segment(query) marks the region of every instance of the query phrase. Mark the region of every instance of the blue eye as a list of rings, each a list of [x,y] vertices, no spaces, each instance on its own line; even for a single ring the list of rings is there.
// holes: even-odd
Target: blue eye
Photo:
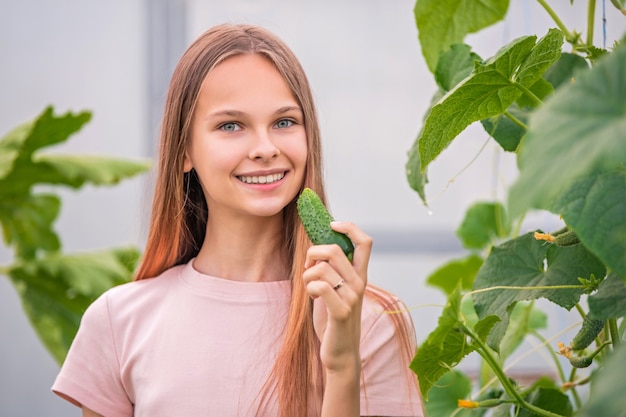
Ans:
[[[293,125],[294,123],[292,120],[288,119],[281,119],[276,123],[276,127],[279,128],[287,128]]]
[[[241,128],[237,123],[231,122],[227,122],[229,123],[225,123],[220,126],[220,129],[224,131],[228,131],[230,132],[240,130]]]

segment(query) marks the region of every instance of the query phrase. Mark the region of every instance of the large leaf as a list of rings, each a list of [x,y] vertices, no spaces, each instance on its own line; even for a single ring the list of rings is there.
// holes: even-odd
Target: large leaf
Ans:
[[[42,155],[35,160],[39,169],[47,173],[46,178],[39,181],[44,183],[66,185],[77,189],[87,183],[95,185],[113,185],[126,178],[145,172],[150,166],[149,161],[133,161],[116,158],[98,156],[76,155]]]
[[[552,207],[552,211],[560,214],[568,225],[585,245],[612,270],[626,280],[626,166],[609,172],[590,176],[573,182],[571,186],[557,199]]]
[[[556,387],[552,388],[539,387],[539,388],[533,391],[526,399],[529,403],[537,407],[551,412],[564,417],[571,417],[573,413],[573,408],[571,403],[569,397]],[[535,417],[538,415],[526,409],[522,408],[517,415],[519,417]]]
[[[619,277],[612,273],[609,273],[606,279],[602,281],[597,292],[588,298],[589,310],[589,314],[590,318],[598,320],[605,320],[613,318],[617,318],[626,316],[626,285]]]
[[[53,107],[48,107],[34,120],[17,127],[0,139],[0,181],[13,169],[13,165],[18,159],[24,161],[30,160],[34,152],[43,147],[57,144],[65,141],[72,135],[81,129],[91,118],[91,113],[85,112],[76,114],[68,113],[59,117],[54,116]]]
[[[501,114],[507,110],[522,94],[522,89],[531,87],[548,67],[551,63],[556,61],[560,55],[560,47],[554,49],[564,37],[558,30],[552,29],[535,46],[536,36],[527,36],[516,39],[504,47],[491,59],[484,63],[476,62],[473,74],[467,78],[442,98],[431,110],[427,118],[421,134],[418,139],[422,170],[444,150],[457,135],[474,122]]]
[[[626,362],[626,344],[622,344],[608,357],[605,364],[594,376],[594,382],[589,400],[580,411],[576,413],[576,417],[597,417],[601,416],[622,417],[626,417],[626,395],[624,395],[624,365]]]
[[[23,258],[34,258],[37,249],[49,251],[57,251],[60,247],[59,238],[52,228],[52,224],[56,219],[60,210],[61,201],[56,195],[50,194],[39,194],[41,195],[9,196],[0,200],[0,220],[6,245],[15,247],[17,256]]]
[[[589,66],[586,60],[579,55],[568,53],[562,53],[558,61],[553,64],[544,74],[544,78],[552,85],[554,89],[571,84],[576,78],[579,71],[585,71],[589,69]]]
[[[434,383],[438,380],[454,366],[458,364],[462,358],[473,351],[472,347],[466,343],[466,336],[459,327],[460,314],[460,289],[458,288],[450,296],[438,322],[438,327],[430,333],[426,340],[422,344],[409,367],[419,376],[420,390],[424,399],[428,401],[428,393]]]
[[[476,32],[503,19],[508,9],[509,0],[418,0],[415,5],[414,12],[421,48],[427,64],[431,72],[435,71],[440,54],[445,51],[453,44],[461,43],[467,34]]]
[[[111,287],[129,281],[139,255],[135,248],[127,248],[75,255],[54,254],[37,260],[19,262],[9,269],[9,275],[22,300],[23,308],[41,340],[57,362],[62,363],[78,328],[83,312],[94,299]]]
[[[502,238],[508,236],[510,232],[511,226],[506,214],[506,211],[503,205],[497,202],[493,203],[489,202],[474,203],[467,211],[464,218],[456,233],[465,247],[469,249],[484,249],[489,245],[494,243],[496,238]]]
[[[510,190],[509,197],[510,211],[515,218],[529,208],[552,209],[551,205],[576,179],[618,169],[626,164],[626,80],[626,45],[619,45],[613,53],[600,60],[590,71],[580,71],[575,82],[562,87],[537,111],[533,113],[529,121],[529,130],[520,146],[518,154],[519,178]]]
[[[499,286],[517,287],[517,289],[495,289],[477,293],[473,295],[475,306],[479,319],[494,314],[502,319],[489,336],[488,343],[494,350],[498,351],[508,323],[510,311],[517,301],[545,298],[567,309],[571,309],[578,301],[584,290],[583,288],[565,288],[561,289],[547,288],[534,289],[525,287],[547,287],[567,285],[580,285],[578,277],[605,276],[605,266],[581,244],[567,247],[561,247],[536,240],[531,232],[493,248],[477,275],[474,284],[474,291]]]

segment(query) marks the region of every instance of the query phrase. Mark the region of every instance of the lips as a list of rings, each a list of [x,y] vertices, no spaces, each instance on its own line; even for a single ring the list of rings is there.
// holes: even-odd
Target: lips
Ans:
[[[279,173],[271,174],[267,175],[253,176],[236,176],[239,180],[247,184],[270,184],[280,180],[285,177],[285,172],[281,172]]]

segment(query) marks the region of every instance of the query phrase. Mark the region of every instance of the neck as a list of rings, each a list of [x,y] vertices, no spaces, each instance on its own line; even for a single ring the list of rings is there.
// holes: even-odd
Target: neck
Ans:
[[[282,213],[270,218],[238,218],[226,219],[209,217],[205,239],[201,248],[194,262],[194,267],[200,272],[208,275],[231,280],[255,282],[284,280],[288,278],[289,271],[284,251],[282,229]]]

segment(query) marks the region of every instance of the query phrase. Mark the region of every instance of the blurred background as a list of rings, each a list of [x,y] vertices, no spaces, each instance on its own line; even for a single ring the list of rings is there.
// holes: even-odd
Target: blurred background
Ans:
[[[260,24],[275,32],[292,47],[308,74],[316,98],[322,128],[327,185],[334,218],[353,221],[376,239],[370,271],[370,280],[401,296],[411,309],[420,341],[434,328],[446,297],[439,290],[423,285],[427,275],[444,262],[465,253],[454,234],[468,206],[477,201],[505,199],[504,191],[515,177],[515,160],[489,141],[481,126],[471,127],[429,167],[428,208],[408,186],[404,170],[407,154],[420,129],[436,85],[421,55],[413,14],[414,0],[228,0],[22,0],[18,1],[0,0],[0,136],[36,116],[49,104],[58,112],[92,110],[93,120],[67,143],[53,149],[60,152],[105,154],[126,158],[153,158],[163,101],[171,71],[187,45],[210,26],[224,22]],[[5,276],[0,278],[0,416],[79,416],[80,412],[49,392],[58,368],[29,325],[14,289]],[[86,188],[78,192],[61,190],[64,205],[56,227],[66,253],[130,244],[142,247],[147,229],[152,176],[145,175],[111,188]],[[502,44],[527,33],[542,36],[554,24],[534,0],[513,0],[506,21],[465,39],[481,57],[491,57]],[[581,30],[585,29],[585,5],[559,1],[552,6],[566,17],[568,26]],[[522,232],[534,227],[549,228],[559,220],[541,212],[529,217]],[[623,23],[615,13],[607,14],[608,45],[622,34]],[[0,245],[0,264],[9,263],[12,253]],[[602,40],[602,25],[598,22],[595,35]],[[540,369],[541,359],[526,363]],[[549,326],[562,328],[558,319]],[[471,358],[464,367],[471,369]]]

